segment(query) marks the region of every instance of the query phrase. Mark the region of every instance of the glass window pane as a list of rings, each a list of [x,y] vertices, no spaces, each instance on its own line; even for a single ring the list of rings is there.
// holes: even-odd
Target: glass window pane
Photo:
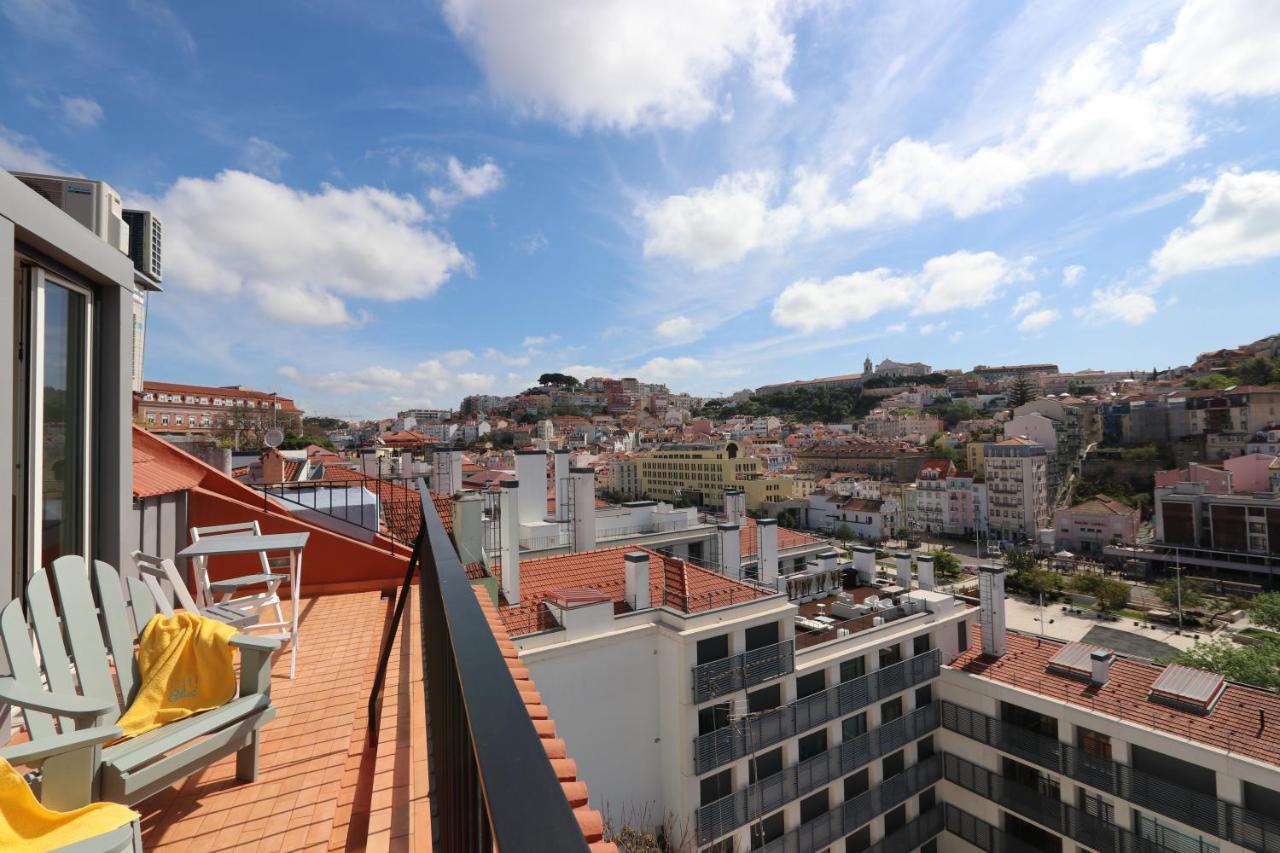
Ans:
[[[40,413],[42,458],[41,485],[42,565],[47,566],[57,557],[84,552],[85,477],[86,403],[85,349],[86,343],[86,296],[50,282],[44,286],[43,326],[38,341],[43,344],[43,405]]]

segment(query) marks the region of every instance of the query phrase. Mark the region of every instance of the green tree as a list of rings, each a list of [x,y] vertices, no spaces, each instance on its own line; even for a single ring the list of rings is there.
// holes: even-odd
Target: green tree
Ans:
[[[786,508],[779,512],[777,518],[779,527],[796,528],[799,526],[799,514],[797,509],[793,508]]]
[[[1199,643],[1175,656],[1171,662],[1220,674],[1229,679],[1271,690],[1280,690],[1280,642],[1265,642],[1255,645],[1240,645],[1225,639],[1216,639]]]
[[[1280,363],[1272,360],[1264,356],[1258,355],[1245,360],[1234,367],[1235,374],[1241,384],[1254,385],[1265,385],[1276,381],[1277,371],[1280,367]]]
[[[847,544],[855,538],[855,533],[848,525],[842,523],[835,528],[832,535],[838,540]]]
[[[1125,582],[1110,578],[1102,578],[1094,594],[1100,610],[1104,612],[1113,612],[1125,607],[1128,603],[1132,588]]]
[[[1240,384],[1239,380],[1234,376],[1218,373],[1214,373],[1189,380],[1187,384],[1193,388],[1207,390],[1223,390]]]
[[[1035,391],[1029,380],[1024,376],[1019,376],[1015,378],[1008,391],[1007,396],[1009,402],[1010,408],[1016,408],[1029,402],[1035,398]]]
[[[1004,554],[1004,561],[1006,568],[1013,572],[1018,572],[1029,571],[1035,569],[1037,564],[1037,560],[1033,554],[1023,549],[1011,549]]]
[[[1252,601],[1250,607],[1250,616],[1252,621],[1259,625],[1280,632],[1280,592],[1270,592],[1258,595]]]
[[[1062,589],[1062,580],[1060,576],[1052,572],[1040,569],[1028,569],[1016,572],[1008,578],[1008,585],[1011,590],[1035,598],[1044,595],[1048,597],[1055,597]]]
[[[943,580],[953,580],[961,576],[963,569],[960,559],[948,549],[943,549],[933,553],[936,578]]]
[[[1182,580],[1181,587],[1181,607],[1185,610],[1191,610],[1200,609],[1207,606],[1209,602],[1206,586],[1202,582],[1192,579]],[[1164,604],[1171,608],[1177,608],[1179,604],[1178,582],[1172,579],[1159,584],[1155,589],[1156,594]]]
[[[538,379],[539,384],[545,386],[555,386],[565,388],[573,388],[580,385],[580,381],[576,378],[566,374],[553,372],[541,374]]]

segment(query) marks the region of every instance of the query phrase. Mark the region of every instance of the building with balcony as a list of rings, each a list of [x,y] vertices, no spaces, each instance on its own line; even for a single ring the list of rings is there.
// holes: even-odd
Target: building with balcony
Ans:
[[[956,473],[955,465],[948,459],[931,459],[925,461],[917,474],[915,482],[915,495],[911,510],[907,515],[908,524],[913,530],[929,534],[942,533],[946,527],[949,501],[947,483],[948,478]]]
[[[202,386],[144,380],[141,392],[134,394],[134,421],[150,430],[181,434],[196,433],[238,435],[250,433],[260,436],[273,427],[287,432],[301,432],[303,412],[297,408],[293,400],[271,392],[262,392],[240,386]]]
[[[1044,446],[1024,437],[1012,437],[988,446],[984,453],[988,499],[988,524],[991,536],[1012,541],[1021,541],[1034,538],[1037,531],[1049,521],[1049,506],[1047,486],[1048,456]]]
[[[664,445],[639,458],[639,476],[642,493],[653,499],[676,502],[683,501],[715,510],[722,507],[722,497],[726,489],[739,488],[745,492],[747,509],[758,510],[764,502],[786,500],[792,498],[791,479],[786,477],[768,475],[764,460],[741,453],[736,441],[722,444],[674,444]]]

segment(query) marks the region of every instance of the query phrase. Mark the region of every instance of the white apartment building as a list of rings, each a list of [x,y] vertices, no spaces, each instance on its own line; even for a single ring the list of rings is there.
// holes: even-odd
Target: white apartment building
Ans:
[[[986,446],[984,454],[988,503],[988,527],[993,537],[1016,541],[1034,538],[1038,529],[1044,527],[1050,518],[1047,485],[1047,453],[1044,446],[1024,437],[1014,437]]]
[[[913,530],[928,534],[942,533],[945,529],[948,512],[948,498],[947,479],[956,473],[955,465],[948,459],[927,459],[921,466],[915,481],[915,499],[908,517],[908,524]]]

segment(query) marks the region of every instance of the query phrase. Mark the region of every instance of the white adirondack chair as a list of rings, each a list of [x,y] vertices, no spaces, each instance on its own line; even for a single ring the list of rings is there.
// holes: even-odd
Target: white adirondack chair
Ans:
[[[121,733],[113,724],[134,699],[139,683],[134,637],[156,612],[156,602],[146,584],[138,578],[128,578],[133,613],[131,621],[117,571],[99,560],[92,567],[93,589],[85,560],[77,555],[57,559],[49,570],[38,570],[27,586],[28,624],[18,600],[10,601],[0,612],[0,639],[13,674],[0,679],[0,701],[22,709],[30,739],[10,761],[39,765],[38,796],[49,809],[69,810],[100,799],[133,805],[230,753],[236,753],[236,777],[250,783],[257,778],[259,730],[277,714],[270,700],[270,657],[279,646],[278,639],[237,634],[230,641],[240,652],[239,695],[221,707],[171,723],[119,744],[101,746]],[[31,627],[39,648],[33,648]]]
[[[238,609],[230,605],[218,604],[202,607],[197,604],[187,589],[179,571],[171,559],[157,557],[135,550],[131,555],[140,577],[155,601],[158,611],[165,616],[172,616],[175,611],[171,601],[175,598],[182,609],[240,628],[250,626],[258,620],[257,614]],[[161,583],[166,581],[172,589],[172,593],[167,593]]]
[[[261,573],[215,581],[211,581],[208,573],[207,559],[194,559],[196,577],[197,595],[202,606],[207,607],[217,603],[233,606],[242,610],[262,611],[269,607],[274,609],[277,624],[285,624],[278,590],[281,584],[290,581],[287,558],[283,562],[270,558],[264,553],[259,555],[262,568]],[[243,534],[262,535],[258,520],[245,522],[190,528],[191,542],[210,536]],[[265,585],[264,592],[237,595],[241,587]],[[215,603],[214,595],[222,595]],[[272,571],[281,568],[285,571]]]

